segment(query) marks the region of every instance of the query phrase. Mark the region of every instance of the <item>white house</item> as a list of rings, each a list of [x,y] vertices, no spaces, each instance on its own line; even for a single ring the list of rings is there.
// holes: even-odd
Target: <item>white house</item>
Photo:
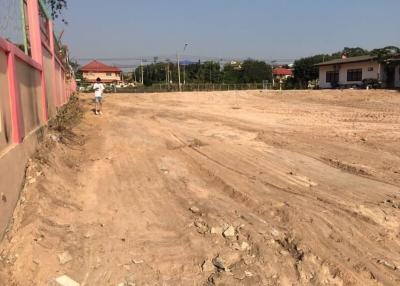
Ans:
[[[377,56],[362,56],[338,59],[320,63],[316,66],[319,66],[319,84],[320,88],[331,88],[337,86],[343,86],[348,87],[355,86],[359,86],[363,84],[363,80],[371,79],[381,82],[383,86],[400,88],[400,72],[399,68],[400,64],[400,59],[396,58],[390,59],[383,62],[378,60]],[[391,60],[396,66],[389,72],[385,67]]]

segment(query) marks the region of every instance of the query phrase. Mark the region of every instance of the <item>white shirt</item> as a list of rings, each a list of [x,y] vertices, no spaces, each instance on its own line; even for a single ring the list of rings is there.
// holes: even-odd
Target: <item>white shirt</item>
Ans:
[[[104,89],[105,89],[104,85],[101,83],[96,83],[93,86],[94,91],[95,89],[95,97],[102,97]]]

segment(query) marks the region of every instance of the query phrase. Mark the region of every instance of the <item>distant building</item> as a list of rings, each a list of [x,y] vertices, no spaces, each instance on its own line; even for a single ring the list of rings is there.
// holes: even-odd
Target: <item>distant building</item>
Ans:
[[[91,83],[95,83],[97,78],[101,78],[102,82],[110,84],[118,84],[122,82],[122,72],[119,68],[107,65],[96,60],[94,60],[81,68],[80,71],[82,71],[83,77],[87,82]]]
[[[278,68],[274,68],[273,71],[274,80],[278,82],[282,80],[286,80],[291,77],[293,76],[293,72],[291,69],[279,67]]]
[[[345,87],[362,86],[365,81],[376,81],[382,84],[383,87],[393,87],[400,88],[400,72],[399,68],[400,64],[400,58],[394,56],[392,59],[381,61],[375,56],[365,55],[367,56],[349,57],[351,58],[341,57],[343,58],[320,63],[316,66],[319,66],[319,84],[320,88],[333,88],[339,86]],[[386,68],[391,61],[391,69]]]

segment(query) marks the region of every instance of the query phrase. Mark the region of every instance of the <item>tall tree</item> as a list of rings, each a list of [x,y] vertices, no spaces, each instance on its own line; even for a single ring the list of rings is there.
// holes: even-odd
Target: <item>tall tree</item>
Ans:
[[[267,62],[248,59],[248,60],[244,61],[242,65],[242,70],[241,77],[240,81],[243,83],[260,83],[264,80],[267,80],[272,81],[272,73],[271,66],[266,64],[266,63]]]
[[[318,79],[319,75],[319,68],[316,64],[329,60],[333,57],[329,56],[331,55],[323,54],[313,56],[299,59],[294,62],[294,67],[293,74],[298,83],[301,88],[306,87],[310,81]]]
[[[371,55],[375,55],[376,56],[383,60],[387,59],[387,58],[397,54],[400,54],[400,48],[395,46],[385,46],[387,47],[377,49],[373,49],[371,52]]]
[[[353,57],[367,55],[370,53],[369,51],[360,47],[351,48],[349,47],[344,47],[343,50],[332,54],[331,57],[333,59],[337,58],[341,58],[342,55],[344,55],[348,57]]]
[[[238,83],[241,76],[241,68],[237,67],[229,63],[227,64],[225,64],[223,70],[223,82],[229,84],[234,84]]]

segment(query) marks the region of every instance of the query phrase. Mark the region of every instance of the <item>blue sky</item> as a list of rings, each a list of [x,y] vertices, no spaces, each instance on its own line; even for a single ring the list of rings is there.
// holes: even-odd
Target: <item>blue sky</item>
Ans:
[[[186,53],[198,57],[227,58],[291,59],[320,53],[328,53],[340,50],[345,46],[359,46],[369,49],[391,45],[400,46],[400,31],[399,22],[400,0],[217,0],[148,0],[144,1],[130,0],[68,0],[69,9],[64,13],[69,24],[65,28],[64,42],[68,43],[73,57],[78,58],[93,58],[150,57],[154,56],[169,57],[183,48],[184,43],[190,43]],[[59,31],[63,25],[58,25]]]

